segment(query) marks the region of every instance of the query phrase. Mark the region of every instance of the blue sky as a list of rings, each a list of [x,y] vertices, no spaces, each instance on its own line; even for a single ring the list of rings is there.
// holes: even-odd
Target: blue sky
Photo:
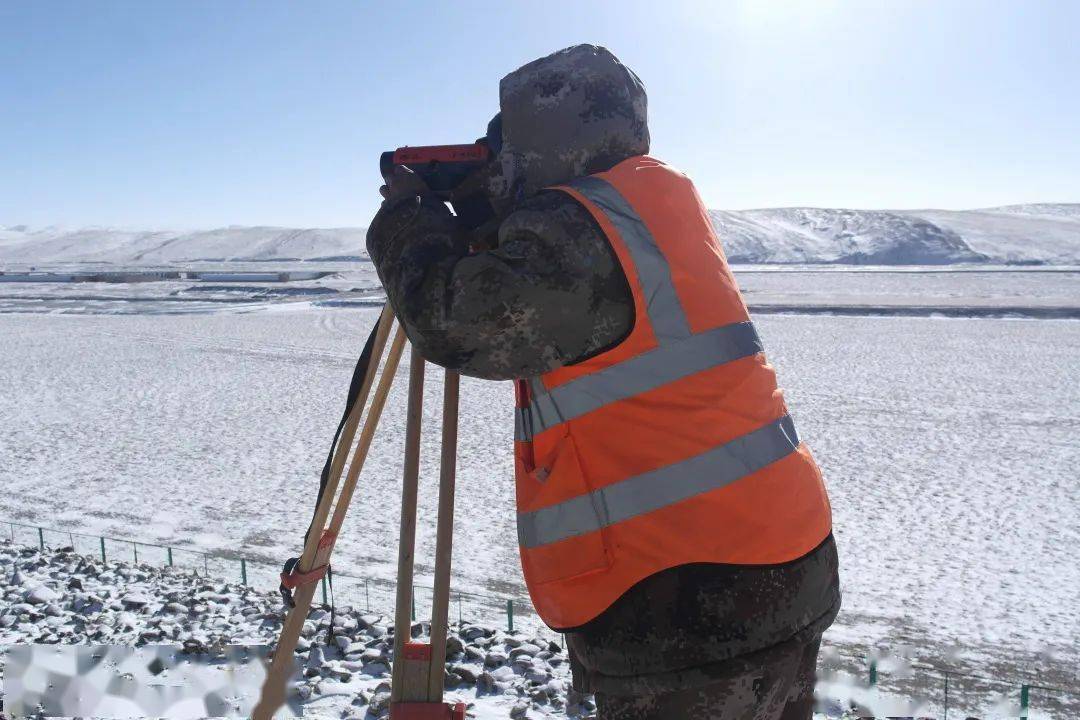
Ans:
[[[1080,202],[1080,2],[902,1],[563,2],[427,3],[222,1],[122,2],[0,0],[0,224],[114,225],[181,228],[239,224],[318,226],[366,225],[378,204],[377,154],[400,145],[472,141],[496,109],[498,78],[525,62],[570,44],[590,42],[607,46],[640,75],[649,91],[653,154],[690,173],[710,206],[729,209],[791,205],[960,208],[1035,201]]]

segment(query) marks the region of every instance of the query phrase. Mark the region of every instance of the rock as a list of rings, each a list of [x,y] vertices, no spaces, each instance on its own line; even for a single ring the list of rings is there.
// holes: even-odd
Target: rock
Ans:
[[[316,627],[314,623],[310,621],[305,621],[301,630],[301,636],[309,638],[316,633]]]
[[[138,623],[138,621],[134,614],[130,612],[125,611],[117,613],[113,625],[116,629],[135,629]]]
[[[503,652],[497,651],[492,651],[487,654],[484,659],[484,665],[490,668],[503,666],[507,661],[507,657]]]
[[[45,615],[51,617],[61,617],[63,613],[60,607],[54,603],[51,603],[45,606],[44,613]]]
[[[164,607],[168,612],[176,614],[187,614],[189,611],[187,606],[179,602],[174,601],[169,603]]]
[[[515,673],[509,666],[504,666],[496,669],[491,673],[496,681],[502,683],[511,683],[515,678]]]
[[[477,680],[477,674],[473,669],[466,665],[461,664],[451,665],[451,671],[462,680],[462,681],[471,685],[476,684]]]
[[[141,593],[127,593],[120,601],[127,610],[136,609],[140,609],[145,607],[150,604],[151,601],[149,597]]]
[[[44,585],[39,585],[25,592],[23,599],[30,604],[42,605],[60,600],[60,594]]]
[[[461,636],[468,642],[472,642],[484,637],[488,637],[489,633],[483,628],[475,626],[470,626],[461,632]]]
[[[206,654],[209,650],[202,641],[196,638],[188,638],[183,641],[182,646],[183,652],[190,654]]]
[[[510,711],[508,716],[512,719],[518,719],[525,718],[529,709],[529,704],[525,703],[517,703]]]
[[[24,583],[24,579],[17,566],[10,577],[9,582],[9,586],[14,587],[20,586]]]
[[[476,684],[478,692],[485,693],[495,692],[497,685],[494,677],[491,673],[484,671],[477,678]]]
[[[522,641],[518,639],[511,636],[507,636],[504,640],[505,645],[511,648],[516,648],[522,645]]]
[[[390,687],[389,683],[383,682],[378,685],[374,691],[369,701],[369,712],[373,714],[378,715],[388,709],[390,700]]]
[[[375,647],[373,648],[367,648],[361,653],[360,658],[362,662],[367,663],[381,661],[387,658],[385,651],[380,648]]]
[[[524,675],[526,679],[533,683],[546,685],[551,679],[551,674],[535,667],[526,671]]]
[[[452,636],[448,636],[446,643],[446,649],[447,655],[452,655],[464,652],[464,644],[459,638]]]
[[[473,661],[482,661],[486,655],[477,649],[471,646],[465,646],[464,653],[467,659]]]
[[[77,577],[72,577],[67,584],[67,588],[70,590],[83,590],[83,585],[81,579]]]
[[[380,677],[389,673],[390,669],[388,665],[382,662],[372,662],[364,665],[361,670],[362,673],[373,677]]]
[[[530,643],[524,643],[510,651],[510,658],[515,658],[522,655],[526,655],[532,657],[538,654],[541,649],[537,646]]]

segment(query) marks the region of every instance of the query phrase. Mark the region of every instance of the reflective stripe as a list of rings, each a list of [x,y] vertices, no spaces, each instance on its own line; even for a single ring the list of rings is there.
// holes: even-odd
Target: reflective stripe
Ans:
[[[547,391],[545,395],[534,395],[527,411],[529,422],[519,421],[518,427],[530,433],[517,439],[526,440],[557,424],[580,417],[605,405],[627,399],[721,364],[763,352],[763,346],[751,321],[720,327],[694,335],[680,342],[660,347],[594,373],[586,375]]]
[[[638,214],[616,188],[606,181],[594,176],[584,176],[571,181],[568,185],[579,192],[600,209],[612,222],[629,251],[634,263],[645,300],[650,322],[658,343],[662,346],[667,342],[680,340],[690,335],[689,324],[675,289],[669,265],[651,233]]]
[[[520,441],[531,441],[535,434],[532,428],[531,416],[527,408],[515,408],[515,440]]]
[[[690,458],[616,483],[603,488],[536,511],[518,514],[519,543],[524,548],[534,548],[594,531],[728,485],[789,455],[798,447],[799,442],[791,417],[785,415],[776,421],[722,445]]]

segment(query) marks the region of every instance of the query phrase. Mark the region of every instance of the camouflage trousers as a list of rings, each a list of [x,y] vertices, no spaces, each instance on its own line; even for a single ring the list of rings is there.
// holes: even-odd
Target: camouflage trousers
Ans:
[[[812,720],[817,658],[821,637],[818,633],[807,641],[795,640],[756,655],[760,660],[747,662],[750,658],[739,659],[729,673],[719,668],[714,681],[702,684],[690,683],[687,688],[653,693],[648,680],[643,683],[643,694],[633,695],[596,693],[597,720]]]

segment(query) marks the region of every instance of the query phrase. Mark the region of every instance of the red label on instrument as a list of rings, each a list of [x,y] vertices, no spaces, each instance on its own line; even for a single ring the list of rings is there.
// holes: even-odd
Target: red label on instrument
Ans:
[[[404,165],[431,162],[482,162],[487,160],[490,154],[488,147],[480,142],[475,144],[461,145],[424,146],[398,148],[394,153],[393,162],[397,165]]]

